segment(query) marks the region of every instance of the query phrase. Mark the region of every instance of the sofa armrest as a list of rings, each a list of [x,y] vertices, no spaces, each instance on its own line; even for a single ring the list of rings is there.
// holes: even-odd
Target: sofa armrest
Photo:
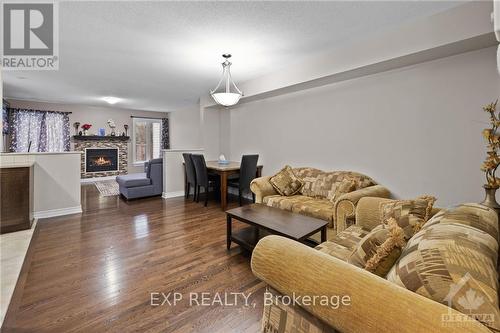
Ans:
[[[390,191],[382,185],[375,185],[344,194],[337,199],[334,205],[334,210],[337,233],[341,232],[348,227],[347,223],[347,219],[355,217],[355,213],[357,204],[360,199],[364,197],[369,197],[390,198]]]
[[[366,197],[360,199],[356,208],[355,216],[356,220],[356,224],[366,229],[370,230],[381,223],[380,204],[383,202],[391,201],[391,199],[388,199],[376,197]]]
[[[281,293],[293,297],[309,298],[338,297],[349,296],[350,305],[342,305],[336,308],[331,303],[311,302],[300,304],[303,308],[335,329],[344,333],[363,332],[367,333],[384,332],[413,333],[418,332],[435,333],[439,332],[472,333],[491,333],[486,327],[475,321],[463,327],[456,325],[446,326],[442,319],[443,315],[459,315],[460,313],[446,306],[400,287],[371,273],[299,243],[279,236],[269,236],[260,240],[253,252],[251,263],[253,274]]]
[[[262,203],[264,197],[271,195],[275,195],[279,194],[274,188],[269,181],[270,177],[272,176],[267,176],[263,177],[256,178],[251,182],[250,187],[251,191],[255,194],[255,202],[258,203]]]
[[[380,203],[394,200],[390,199],[375,197],[365,197],[360,199],[356,207],[355,218],[356,224],[366,229],[371,230],[376,226],[382,223],[382,217],[380,211]],[[438,213],[442,208],[433,207],[430,215],[431,217]]]

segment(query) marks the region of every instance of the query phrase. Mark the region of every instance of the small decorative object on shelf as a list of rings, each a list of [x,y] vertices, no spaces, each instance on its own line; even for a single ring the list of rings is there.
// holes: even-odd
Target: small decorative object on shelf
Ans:
[[[126,123],[124,126],[125,132],[125,136],[128,136],[128,129],[129,127]]]
[[[99,128],[98,134],[99,136],[103,136],[107,135],[105,133],[105,129],[103,128]]]
[[[93,126],[90,124],[84,124],[81,126],[83,130],[83,135],[87,135],[87,131]]]
[[[80,122],[75,122],[73,125],[73,126],[75,129],[75,135],[78,135],[79,131],[77,130],[79,130]]]
[[[82,136],[83,135],[82,131],[79,131],[78,134],[78,136]]]
[[[489,113],[491,127],[483,130],[483,135],[487,143],[487,156],[481,168],[481,170],[485,172],[486,182],[483,186],[485,190],[486,194],[485,198],[482,204],[494,209],[498,212],[500,212],[500,206],[496,200],[496,192],[500,185],[500,178],[496,178],[496,171],[500,164],[500,158],[498,154],[500,150],[500,134],[497,133],[497,130],[500,125],[500,114],[496,115],[496,108],[498,100],[493,103],[491,103],[482,108],[484,111]]]
[[[111,134],[109,135],[114,136],[116,135],[115,132],[116,125],[114,121],[112,120],[114,119],[108,119],[107,124],[108,122],[108,125],[111,129]]]

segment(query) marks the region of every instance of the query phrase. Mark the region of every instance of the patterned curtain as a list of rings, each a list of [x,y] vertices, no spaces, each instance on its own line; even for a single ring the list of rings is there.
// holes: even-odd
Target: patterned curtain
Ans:
[[[10,119],[9,125],[11,133],[10,148],[10,152],[52,152],[69,151],[70,147],[69,122],[69,118],[68,113],[22,109],[9,109]]]
[[[8,105],[6,101],[4,99],[2,102],[2,132],[4,135],[8,135],[9,133],[9,120],[8,113],[7,108],[8,110]]]
[[[165,149],[170,149],[169,132],[169,119],[167,118],[162,118],[162,148]]]

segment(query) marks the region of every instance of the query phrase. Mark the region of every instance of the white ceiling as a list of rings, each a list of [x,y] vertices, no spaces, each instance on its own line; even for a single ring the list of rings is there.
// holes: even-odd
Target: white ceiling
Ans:
[[[333,49],[377,31],[393,28],[404,22],[431,15],[455,6],[461,3],[447,1],[331,2],[96,2],[62,2],[59,9],[60,23],[60,66],[58,71],[3,71],[4,96],[10,98],[94,105],[106,105],[100,98],[104,96],[115,96],[123,99],[116,107],[160,111],[171,111],[196,104],[199,97],[215,86],[221,75],[221,53],[233,53],[232,73],[235,80],[241,82]]]

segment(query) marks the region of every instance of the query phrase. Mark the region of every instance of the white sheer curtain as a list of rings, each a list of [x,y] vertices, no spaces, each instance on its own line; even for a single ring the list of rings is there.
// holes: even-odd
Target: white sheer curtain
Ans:
[[[11,145],[15,143],[14,152],[37,152],[42,138],[42,133],[43,113],[34,111],[32,112],[29,111],[25,112],[15,112],[12,123],[15,127],[12,132]]]
[[[10,118],[10,122],[9,126],[11,130],[10,151],[15,152],[56,152],[69,151],[70,146],[69,133],[69,118],[67,113],[59,112],[31,110],[25,109],[9,109]]]
[[[51,112],[46,114],[45,120],[46,132],[46,151],[51,152],[60,152],[65,150],[65,145],[64,140],[61,139],[64,137],[64,115],[60,113],[55,113]]]

